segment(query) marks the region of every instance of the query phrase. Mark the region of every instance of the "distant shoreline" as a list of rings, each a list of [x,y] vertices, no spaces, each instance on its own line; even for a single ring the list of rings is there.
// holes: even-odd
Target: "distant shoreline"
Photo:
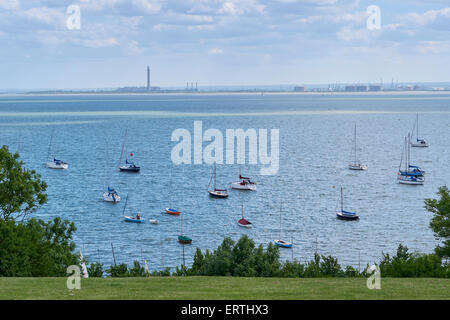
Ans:
[[[56,92],[50,92],[11,93],[0,93],[0,97],[15,96],[161,96],[176,95],[209,96],[232,95],[254,95],[258,96],[271,95],[300,95],[298,96],[306,95],[319,96],[366,95],[441,95],[450,94],[450,90],[446,91],[445,90],[433,91],[426,90],[422,91],[378,91],[356,92],[334,91],[336,92],[316,92],[310,91],[300,92],[288,91],[284,92],[278,91],[215,91],[208,92],[206,91],[190,92],[154,92],[136,93],[132,92],[128,93],[122,92]]]

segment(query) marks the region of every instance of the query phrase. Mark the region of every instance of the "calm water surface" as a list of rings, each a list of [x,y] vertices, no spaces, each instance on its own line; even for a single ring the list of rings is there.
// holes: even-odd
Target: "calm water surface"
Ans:
[[[294,249],[281,249],[282,259],[309,260],[315,252],[337,256],[341,264],[356,266],[378,261],[382,252],[393,252],[399,243],[403,243],[413,250],[430,253],[437,244],[428,226],[431,216],[424,208],[424,198],[434,197],[438,187],[449,182],[450,95],[257,95],[192,95],[92,96],[0,96],[0,141],[14,151],[18,150],[27,166],[37,170],[48,184],[49,201],[34,216],[47,220],[57,216],[75,221],[77,228],[75,239],[77,246],[93,261],[99,261],[108,266],[113,262],[111,247],[113,242],[118,263],[147,259],[151,269],[176,266],[182,263],[182,247],[177,241],[181,218],[161,213],[168,204],[171,170],[173,178],[172,194],[173,206],[184,212],[184,232],[193,238],[193,244],[185,247],[186,262],[191,263],[197,246],[203,250],[216,248],[226,236],[236,239],[246,233],[258,244],[266,244],[280,236],[279,207],[283,203],[282,238],[293,241]],[[175,144],[170,139],[173,129],[184,128],[193,132],[193,120],[203,120],[203,129],[216,128],[221,130],[241,128],[280,128],[280,170],[276,176],[259,176],[259,166],[245,165],[242,171],[258,182],[257,191],[248,193],[231,190],[229,199],[211,199],[206,191],[212,167],[205,165],[171,166],[170,153]],[[408,186],[396,184],[396,178],[404,137],[413,127],[416,113],[420,113],[420,135],[430,143],[430,148],[412,148],[412,162],[423,167],[427,173],[425,186]],[[122,216],[125,201],[115,205],[103,202],[101,196],[108,178],[124,199],[129,194],[127,214],[142,212],[145,218],[157,219],[159,224],[131,224],[123,221]],[[142,168],[140,175],[117,172],[124,130],[128,130],[128,149]],[[351,159],[354,123],[358,126],[358,157],[370,167],[366,172],[353,172],[346,168]],[[339,205],[339,188],[343,185],[345,209],[358,212],[361,218],[357,223],[336,220],[335,211]],[[68,162],[70,169],[63,171],[46,169],[44,165],[53,129],[54,136],[51,154]],[[239,168],[236,164],[218,166],[218,184],[223,187],[236,180]],[[241,203],[245,203],[245,215],[254,225],[253,229],[242,229],[237,224]]]

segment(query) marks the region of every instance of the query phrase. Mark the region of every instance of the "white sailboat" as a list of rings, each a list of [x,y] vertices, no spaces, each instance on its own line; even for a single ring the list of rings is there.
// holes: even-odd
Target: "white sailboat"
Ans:
[[[279,239],[274,240],[275,245],[278,246],[286,248],[290,248],[292,247],[292,243],[287,241],[281,240],[280,241],[281,237],[282,231],[281,233],[282,227],[282,221],[281,217],[282,209],[282,204],[280,204],[280,232]]]
[[[238,181],[231,183],[230,188],[239,190],[243,190],[256,191],[256,183],[250,180],[250,178],[242,176],[241,171],[241,167],[239,167],[239,181]]]
[[[367,170],[367,165],[361,164],[357,159],[357,152],[356,133],[356,125],[355,123],[354,132],[354,162],[349,164],[349,169],[352,170],[358,170],[360,171]]]
[[[418,114],[417,114],[415,123],[412,132],[411,137],[411,139],[414,132],[414,129],[416,129],[416,141],[410,140],[410,143],[412,147],[429,147],[429,144],[423,139],[419,139],[419,119]]]
[[[68,169],[68,163],[65,162],[57,159],[53,156],[53,162],[51,159],[49,162],[50,153],[52,145],[54,130],[52,132],[48,150],[46,166],[51,169]]]

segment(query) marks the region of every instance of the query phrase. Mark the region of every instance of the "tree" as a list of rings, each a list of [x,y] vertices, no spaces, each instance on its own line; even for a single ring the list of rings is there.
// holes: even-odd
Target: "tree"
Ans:
[[[47,187],[46,183],[40,180],[40,175],[33,170],[27,170],[23,168],[23,162],[19,160],[19,153],[11,154],[7,146],[3,146],[0,150],[0,219],[6,220],[16,220],[20,218],[24,219],[26,215],[32,213],[40,206],[47,202],[47,195],[44,193]]]
[[[441,241],[443,246],[439,246],[439,244],[435,250],[440,257],[446,258],[450,258],[450,198],[449,189],[445,186],[439,188],[438,194],[440,197],[440,199],[425,199],[425,207],[428,211],[433,213],[434,215],[430,222],[430,227],[433,231],[437,239]]]
[[[5,221],[0,219],[0,276],[28,277],[32,276],[35,277],[66,276],[66,270],[68,266],[78,264],[79,260],[77,255],[73,253],[76,245],[72,242],[72,237],[76,229],[73,222],[63,221],[58,217],[48,223],[34,218],[17,224],[14,220]]]

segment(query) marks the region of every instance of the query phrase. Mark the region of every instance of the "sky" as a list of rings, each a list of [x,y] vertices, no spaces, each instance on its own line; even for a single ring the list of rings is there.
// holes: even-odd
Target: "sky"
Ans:
[[[198,86],[239,85],[256,85],[376,82],[390,83],[393,78],[401,82],[450,82],[450,0],[236,0],[0,0],[0,89],[69,88],[108,88],[145,85],[147,64],[151,67],[152,85],[164,87],[185,86],[186,82],[198,82]],[[371,4],[380,8],[380,28],[368,28],[367,20],[375,21],[366,10]],[[77,6],[80,12],[79,29],[73,23],[73,6]]]

